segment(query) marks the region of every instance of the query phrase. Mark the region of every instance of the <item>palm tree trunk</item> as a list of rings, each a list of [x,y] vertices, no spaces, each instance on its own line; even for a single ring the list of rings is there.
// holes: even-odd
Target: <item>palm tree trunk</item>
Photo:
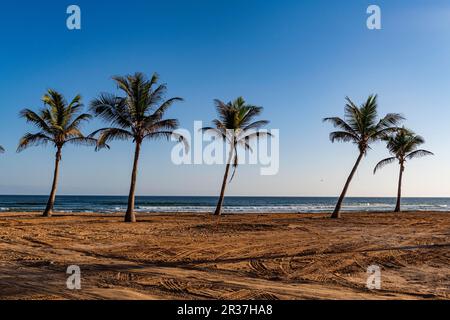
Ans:
[[[132,173],[131,180],[129,195],[128,200],[128,205],[125,217],[125,222],[136,222],[136,219],[134,211],[135,201],[135,191],[136,185],[137,173],[139,158],[140,154],[141,142],[136,142],[135,153]]]
[[[343,190],[336,205],[335,209],[331,217],[332,218],[341,218],[340,209],[341,211],[342,204],[347,192],[348,188],[357,169],[364,155],[364,152],[360,152],[360,153],[354,166],[346,182]]]
[[[51,192],[47,203],[46,208],[43,214],[44,217],[51,217],[53,212],[54,202],[55,204],[56,193],[58,181],[59,171],[59,163],[61,159],[61,148],[58,148],[55,157],[55,163],[53,180]]]
[[[398,190],[396,206],[394,212],[400,212],[401,210],[401,202],[402,184],[402,178],[404,169],[404,165],[402,164],[400,164],[400,169],[398,185]]]
[[[233,147],[229,154],[229,158],[227,163],[225,172],[221,189],[221,191],[217,206],[214,215],[219,216],[221,215],[222,211],[222,207],[223,205],[225,192],[228,180],[229,173],[231,165],[231,163],[233,155]]]

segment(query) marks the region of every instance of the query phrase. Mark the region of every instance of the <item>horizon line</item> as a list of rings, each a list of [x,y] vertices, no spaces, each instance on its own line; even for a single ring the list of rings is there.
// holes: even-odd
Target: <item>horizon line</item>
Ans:
[[[227,197],[242,198],[303,198],[338,198],[338,196],[306,196],[302,195],[298,196],[286,195],[230,195]],[[60,196],[71,197],[128,197],[128,195],[117,195],[87,194],[60,194],[55,197],[62,197]],[[216,198],[219,196],[211,195],[136,195],[136,197],[203,197]],[[41,197],[48,197],[48,194],[0,194],[0,197],[12,196]],[[384,199],[397,198],[394,196],[348,196],[347,198],[357,199],[372,198],[386,198]],[[405,196],[404,199],[420,198],[429,199],[435,198],[450,199],[450,196]]]

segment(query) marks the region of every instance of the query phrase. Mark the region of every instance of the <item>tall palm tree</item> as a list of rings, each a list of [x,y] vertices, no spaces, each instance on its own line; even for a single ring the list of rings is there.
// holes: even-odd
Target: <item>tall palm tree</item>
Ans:
[[[81,102],[81,96],[78,95],[68,104],[63,95],[53,90],[49,89],[42,99],[45,105],[45,107],[37,112],[27,109],[21,111],[20,116],[40,130],[36,133],[27,133],[21,138],[16,152],[20,152],[31,146],[45,145],[49,143],[53,145],[56,149],[53,181],[50,194],[43,216],[51,217],[55,201],[59,171],[59,166],[63,147],[67,144],[84,145],[90,145],[95,146],[96,140],[83,135],[80,130],[80,126],[92,118],[90,114],[81,113],[83,106]]]
[[[237,148],[242,147],[248,150],[252,151],[249,142],[254,139],[257,139],[263,136],[272,136],[267,132],[258,132],[258,129],[268,124],[267,120],[254,121],[255,118],[261,114],[263,108],[258,106],[248,105],[242,97],[240,97],[230,103],[225,103],[219,100],[215,100],[215,104],[219,119],[213,120],[214,127],[203,127],[202,131],[211,133],[221,138],[225,142],[229,144],[229,152],[218,203],[215,211],[215,215],[221,215],[223,202],[231,164],[233,164],[234,170],[233,174],[230,180],[231,181],[236,173],[236,169],[239,163]]]
[[[366,101],[359,107],[352,102],[348,96],[346,99],[347,103],[345,107],[345,115],[344,119],[337,117],[325,118],[323,121],[332,123],[338,130],[330,134],[330,138],[331,142],[352,142],[358,146],[359,154],[351,172],[345,184],[334,211],[331,218],[341,218],[340,212],[342,204],[352,179],[362,159],[366,154],[372,143],[378,141],[384,136],[397,130],[397,126],[400,121],[405,119],[401,115],[394,113],[387,114],[384,118],[378,121],[377,104],[377,95],[370,95]]]
[[[397,201],[396,203],[395,212],[401,212],[402,180],[406,162],[415,158],[429,155],[433,155],[433,153],[429,151],[417,148],[425,142],[424,138],[416,134],[412,131],[402,127],[396,134],[387,136],[383,140],[387,141],[387,147],[389,151],[394,157],[387,158],[379,162],[374,169],[374,174],[386,165],[398,160],[400,167],[398,186]]]
[[[136,222],[135,212],[134,214],[136,180],[139,160],[142,142],[146,140],[163,138],[170,139],[173,135],[183,142],[183,137],[174,133],[179,124],[177,119],[164,119],[165,112],[176,102],[183,101],[182,98],[176,97],[165,100],[164,95],[166,94],[167,88],[165,84],[158,84],[159,77],[155,72],[149,81],[143,73],[135,73],[124,77],[120,76],[112,77],[119,89],[125,94],[122,97],[110,94],[103,94],[99,97],[91,102],[91,108],[92,112],[110,124],[111,127],[104,128],[94,132],[90,136],[98,135],[97,148],[104,148],[110,140],[132,140],[135,145],[134,159],[125,222]]]

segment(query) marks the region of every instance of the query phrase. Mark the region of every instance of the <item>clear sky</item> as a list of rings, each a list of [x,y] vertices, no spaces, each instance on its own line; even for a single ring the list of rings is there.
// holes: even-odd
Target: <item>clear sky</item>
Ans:
[[[80,92],[86,104],[100,92],[117,92],[110,76],[142,71],[148,74],[157,71],[168,85],[170,96],[183,96],[186,101],[175,106],[167,115],[178,117],[184,128],[192,128],[194,120],[210,121],[216,116],[212,101],[216,98],[228,101],[242,94],[247,101],[265,107],[263,118],[271,120],[270,128],[280,129],[281,148],[280,171],[277,176],[260,176],[258,166],[241,166],[227,193],[234,195],[337,196],[357,156],[357,149],[351,144],[330,144],[328,137],[331,127],[320,120],[326,116],[342,116],[345,95],[360,103],[371,93],[379,94],[380,113],[400,112],[408,118],[406,125],[427,139],[426,148],[436,153],[435,157],[415,160],[407,166],[404,183],[404,196],[450,196],[450,2],[437,0],[379,1],[220,0],[116,1],[3,1],[0,6],[0,142],[8,151],[0,157],[0,194],[45,194],[49,192],[53,167],[53,148],[31,148],[20,154],[15,153],[20,135],[33,129],[17,116],[23,107],[41,108],[40,98],[47,88],[54,88],[69,98]],[[127,194],[134,146],[129,142],[114,142],[110,151],[95,152],[87,147],[66,147],[63,155],[59,194]],[[171,143],[149,142],[144,145],[138,181],[138,195],[217,195],[223,174],[224,166],[174,166],[170,160]],[[391,165],[373,177],[372,168],[388,153],[380,143],[374,147],[362,164],[349,191],[350,196],[395,196],[398,167]],[[71,4],[80,5],[82,12],[82,31],[69,31],[66,27],[66,7]],[[378,4],[382,11],[382,30],[372,31],[366,28],[366,10],[369,4]],[[103,124],[95,120],[84,129],[87,134]]]

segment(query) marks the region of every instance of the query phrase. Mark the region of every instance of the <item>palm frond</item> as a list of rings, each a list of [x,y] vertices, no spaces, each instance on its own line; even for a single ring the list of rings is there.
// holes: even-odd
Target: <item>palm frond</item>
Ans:
[[[183,98],[179,97],[175,97],[167,100],[159,106],[159,108],[153,113],[156,115],[160,115],[162,116],[167,110],[169,108],[176,102],[183,102],[184,100]]]
[[[48,112],[50,113],[51,117],[49,117],[53,127],[58,127],[61,131],[64,126],[68,122],[66,110],[67,102],[63,95],[53,89],[49,89],[42,99],[45,105],[49,106]]]
[[[84,113],[79,115],[68,125],[66,130],[69,131],[75,129],[79,129],[80,126],[82,122],[86,122],[92,119],[92,115]]]
[[[350,133],[354,135],[356,135],[357,134],[353,128],[342,119],[338,117],[328,117],[330,118],[325,118],[324,117],[323,122],[330,122],[334,127]]]
[[[166,119],[155,122],[153,122],[153,119],[149,119],[143,123],[142,127],[144,130],[145,134],[153,132],[164,129],[170,130],[174,130],[178,128],[179,127],[179,123],[177,119]]]
[[[398,159],[395,157],[391,157],[380,161],[375,167],[373,172],[375,175],[377,171],[383,168],[383,167],[396,161]]]
[[[230,129],[228,128],[227,128],[226,124],[225,124],[221,121],[218,119],[214,119],[212,122],[215,127],[219,130],[223,131],[225,133],[227,129]]]
[[[203,132],[204,133],[209,134],[213,136],[215,136],[224,140],[228,140],[226,132],[217,128],[211,127],[204,127],[199,130]]]
[[[127,96],[132,96],[133,94],[132,90],[130,87],[129,81],[128,81],[127,77],[121,76],[115,76],[111,78],[116,82],[116,83],[119,89],[120,89],[125,92]]]
[[[89,137],[74,137],[76,138],[71,138],[65,141],[65,144],[70,144],[82,146],[97,146],[97,139]],[[109,148],[109,146],[105,146],[108,148]]]
[[[346,131],[334,131],[336,132],[331,132],[329,136],[331,142],[333,143],[337,141],[338,142],[351,142],[358,143],[360,140],[360,138],[356,135]]]
[[[50,127],[43,118],[43,117],[39,115],[35,112],[30,109],[22,109],[19,114],[21,118],[23,118],[29,123],[31,123],[43,131],[50,134],[52,133],[52,129]]]
[[[143,96],[144,100],[140,101],[145,105],[145,107],[149,109],[160,104],[164,97],[167,91],[167,85],[165,84],[161,84],[153,91],[151,91],[151,87],[150,83],[146,83],[149,85],[144,90],[145,95]],[[178,99],[180,99],[181,98],[176,98],[174,99],[176,100],[171,103],[169,101],[169,106]]]
[[[183,143],[185,150],[189,150],[190,146],[188,140],[182,135],[174,131],[156,131],[158,132],[153,132],[149,133],[144,136],[144,139],[150,140],[154,140],[163,139],[169,141],[172,139],[176,140],[180,143]]]
[[[344,111],[344,116],[347,121],[346,123],[352,128],[352,130],[360,134],[363,132],[364,128],[362,110],[348,97],[346,97],[346,103]]]
[[[247,131],[253,129],[259,129],[263,127],[268,125],[270,122],[266,120],[261,120],[252,123],[243,128],[243,131]]]
[[[133,139],[135,138],[132,132],[130,132],[124,129],[116,128],[104,128],[95,131],[88,136],[88,138],[94,138],[98,133],[97,144],[97,150],[104,148],[108,148],[108,144],[107,143],[114,140],[128,140]]]
[[[367,138],[369,142],[375,142],[380,140],[384,140],[390,136],[390,135],[395,134],[398,130],[398,128],[396,127],[387,127],[383,129],[379,129],[370,130],[372,131],[368,134]]]
[[[238,124],[240,128],[244,128],[249,125],[253,121],[255,117],[259,116],[262,113],[263,109],[262,107],[246,105],[245,105],[240,108]]]
[[[18,145],[17,152],[21,152],[29,147],[34,146],[45,145],[50,142],[54,142],[54,140],[50,137],[42,133],[38,133],[34,134],[30,133],[26,133],[20,140]]]
[[[269,133],[271,132],[263,131],[258,131],[256,132],[252,132],[247,134],[246,135],[244,131],[244,134],[239,136],[238,141],[244,140],[249,141],[256,138],[257,139],[262,138],[273,137],[273,134]]]
[[[400,114],[396,113],[389,113],[382,119],[381,119],[377,125],[377,129],[380,130],[390,127],[399,125],[400,122],[406,119],[405,118],[405,117]]]
[[[67,119],[67,121],[71,121],[73,117],[77,115],[82,109],[84,106],[81,102],[82,98],[81,95],[78,95],[74,97],[70,103],[65,109],[65,116]]]
[[[91,112],[105,121],[112,124],[124,129],[129,128],[133,126],[131,115],[126,105],[127,103],[125,98],[115,96],[115,95],[103,93],[97,98],[91,101],[90,108]]]
[[[408,154],[405,158],[409,160],[416,158],[432,155],[434,155],[435,154],[431,152],[426,150],[417,150]]]
[[[171,139],[176,140],[180,143],[182,143],[185,149],[185,150],[189,150],[190,147],[189,142],[183,135],[174,131],[158,131],[156,132],[151,132],[145,135],[143,139],[151,140],[155,140],[162,139],[170,141]]]
[[[178,136],[178,138],[182,140],[179,141],[185,140],[184,136],[178,134],[173,131],[158,131],[154,132],[151,132],[145,135],[144,138],[149,140],[160,139],[164,139],[170,141],[171,139],[174,135]]]

